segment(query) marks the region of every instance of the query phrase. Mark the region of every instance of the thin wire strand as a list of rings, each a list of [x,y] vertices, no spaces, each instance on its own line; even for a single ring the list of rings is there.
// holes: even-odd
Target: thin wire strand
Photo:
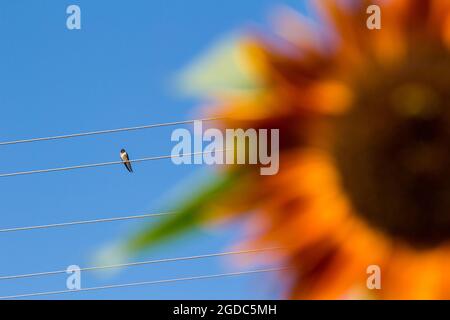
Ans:
[[[89,168],[99,167],[113,165],[123,164],[123,161],[113,161],[111,162],[107,162],[91,164],[73,166],[56,168],[35,170],[29,171],[16,172],[12,173],[0,174],[0,178],[27,175],[45,173],[64,171]],[[133,163],[166,159],[175,158],[181,158],[187,156],[193,156],[198,155],[209,154],[217,152],[225,152],[231,149],[225,149],[221,150],[216,150],[204,152],[184,153],[186,154],[172,155],[158,156],[136,159],[127,161]]]
[[[281,271],[288,270],[288,268],[272,268],[270,269],[264,269],[218,274],[198,276],[180,278],[138,282],[94,287],[84,288],[77,290],[68,290],[54,291],[40,292],[16,295],[4,296],[0,296],[0,299],[4,300],[7,299],[16,299],[21,298],[43,296],[64,294],[68,293],[83,292],[103,290],[109,289],[130,287],[161,284],[180,282],[187,281],[210,279],[228,277],[245,275],[266,273],[273,272],[277,272]]]
[[[5,233],[22,231],[26,231],[44,229],[71,226],[90,224],[100,223],[121,221],[138,219],[142,219],[149,218],[173,214],[176,212],[165,212],[163,213],[156,213],[137,215],[108,218],[89,220],[74,221],[70,222],[58,223],[44,225],[40,225],[23,227],[19,227],[0,229],[0,233]]]
[[[219,117],[212,118],[208,118],[193,120],[189,120],[172,122],[162,123],[147,125],[131,127],[103,130],[87,132],[78,133],[37,138],[24,139],[11,141],[0,142],[0,146],[28,143],[53,140],[66,139],[78,137],[97,135],[115,133],[119,132],[132,131],[161,127],[172,126],[186,124],[194,123],[196,121],[211,121],[223,119]]]
[[[279,247],[274,247],[272,248],[252,249],[246,250],[225,252],[208,254],[180,257],[160,259],[127,263],[110,265],[90,267],[80,268],[80,271],[90,271],[110,269],[129,267],[163,263],[170,262],[175,262],[192,260],[233,255],[248,254],[271,251],[280,250],[283,248]],[[16,275],[8,276],[1,276],[0,280],[6,280],[26,278],[45,276],[53,275],[62,274],[66,273],[66,270],[57,270],[55,271],[41,272]]]

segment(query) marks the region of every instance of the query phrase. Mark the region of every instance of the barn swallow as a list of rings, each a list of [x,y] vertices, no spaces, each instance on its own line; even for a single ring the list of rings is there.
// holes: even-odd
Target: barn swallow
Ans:
[[[129,160],[129,157],[125,149],[121,149],[120,154],[120,156],[125,166],[129,172],[133,172],[133,170],[131,164]]]

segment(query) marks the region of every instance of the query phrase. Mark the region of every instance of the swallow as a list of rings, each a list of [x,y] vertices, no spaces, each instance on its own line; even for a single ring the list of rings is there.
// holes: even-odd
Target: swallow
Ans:
[[[125,149],[121,149],[120,154],[120,156],[126,168],[130,173],[134,171],[133,170],[130,161],[129,162],[129,157]]]

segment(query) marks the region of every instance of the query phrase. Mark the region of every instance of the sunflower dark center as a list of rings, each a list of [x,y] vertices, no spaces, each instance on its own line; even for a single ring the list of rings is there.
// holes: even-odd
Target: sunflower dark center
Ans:
[[[366,78],[357,90],[359,97],[353,109],[337,121],[337,133],[334,153],[344,186],[357,212],[370,224],[395,238],[403,240],[417,247],[425,248],[450,240],[450,56],[446,50],[439,50],[432,52],[418,53],[404,61],[404,65],[395,70],[387,71],[377,70],[374,74],[375,79]]]

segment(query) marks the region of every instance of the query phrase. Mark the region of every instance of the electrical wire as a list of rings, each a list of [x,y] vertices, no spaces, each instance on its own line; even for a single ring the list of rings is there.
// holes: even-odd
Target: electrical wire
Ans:
[[[212,118],[207,118],[192,120],[188,120],[172,122],[153,124],[140,126],[120,128],[114,129],[94,131],[62,135],[43,137],[18,140],[10,141],[0,142],[0,146],[4,146],[8,145],[29,143],[43,141],[56,140],[95,135],[107,134],[120,132],[141,130],[146,129],[161,127],[172,126],[186,124],[194,123],[196,121],[211,121],[223,119],[219,117],[210,117]]]
[[[273,268],[269,269],[252,270],[237,272],[208,275],[179,278],[150,281],[135,282],[131,283],[110,285],[94,287],[83,288],[76,290],[68,290],[52,291],[31,293],[15,295],[5,296],[0,296],[0,299],[4,300],[7,299],[14,299],[32,297],[66,294],[69,293],[94,291],[110,289],[132,287],[148,285],[165,284],[170,283],[210,279],[237,276],[255,274],[259,274],[273,272],[278,272],[287,270],[290,268]]]
[[[122,221],[149,218],[163,216],[173,214],[176,212],[165,212],[163,213],[154,213],[138,215],[127,216],[108,218],[89,220],[85,220],[68,222],[58,223],[43,225],[37,225],[33,226],[21,227],[10,228],[0,229],[0,233],[6,233],[24,231],[55,228],[80,225],[100,223]]]
[[[163,263],[185,261],[224,256],[235,255],[248,254],[271,251],[279,250],[283,249],[280,247],[272,247],[274,248],[251,249],[247,250],[224,252],[208,254],[190,256],[160,259],[127,263],[117,264],[111,265],[80,268],[80,271],[92,271],[110,269],[129,267]],[[62,274],[66,273],[66,270],[59,270],[55,271],[51,271],[32,273],[16,275],[8,276],[0,276],[0,280],[8,280],[26,278],[45,276],[53,275]]]
[[[65,171],[98,167],[114,165],[123,164],[123,161],[110,161],[112,162],[107,162],[90,164],[73,166],[56,168],[35,170],[9,173],[0,174],[0,178],[11,177],[16,176],[36,174],[45,173]],[[220,150],[216,150],[204,152],[184,153],[185,154],[157,156],[137,159],[127,161],[133,163],[158,160],[175,158],[189,156],[201,155],[205,154],[209,154],[217,152],[225,152],[231,149],[224,149]]]

